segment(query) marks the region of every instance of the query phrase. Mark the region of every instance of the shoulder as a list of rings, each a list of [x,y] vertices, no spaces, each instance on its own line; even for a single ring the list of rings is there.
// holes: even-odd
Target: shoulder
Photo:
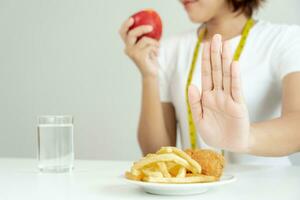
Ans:
[[[173,53],[175,53],[180,48],[186,48],[193,44],[195,39],[196,39],[197,29],[192,29],[169,37],[163,38],[160,43],[161,49],[166,52]]]
[[[175,35],[173,35],[169,37],[163,38],[161,42],[163,44],[168,45],[166,44],[177,43],[175,44],[181,43],[188,42],[192,40],[196,37],[197,31],[197,29],[192,29],[185,31]]]
[[[187,52],[188,49],[194,44],[196,39],[197,39],[197,29],[192,29],[170,37],[164,38],[160,41],[159,59],[160,63],[166,65],[166,66],[171,65],[175,65],[178,60],[179,55],[180,56],[184,56],[187,54],[185,53],[179,53],[182,52]]]
[[[287,54],[287,53],[291,56],[295,56],[295,53],[290,53],[291,50],[295,51],[299,51],[300,47],[300,26],[296,25],[278,24],[273,23],[265,21],[259,21],[253,28],[251,33],[252,37],[248,38],[252,41],[250,42],[257,51],[263,53],[264,56],[266,53],[270,53],[273,61],[277,60],[283,57],[283,54]]]
[[[275,72],[281,79],[287,74],[291,72],[298,71],[300,70],[300,26],[296,25],[275,24],[268,22],[259,22],[254,33],[255,33],[253,38],[256,38],[252,41],[257,45],[257,52],[261,52],[262,56],[263,54],[265,59],[270,51],[270,56],[269,58],[272,65],[276,71]]]
[[[300,39],[300,26],[298,25],[277,24],[265,21],[257,21],[259,22],[255,25],[258,26],[254,28],[253,35],[254,33],[257,40],[262,40],[265,42],[277,43],[281,44],[286,42]]]
[[[258,28],[262,30],[260,31],[267,31],[265,32],[275,31],[277,33],[283,33],[287,31],[294,30],[300,30],[300,26],[299,25],[291,24],[279,24],[266,21],[262,20],[259,20],[257,23]]]

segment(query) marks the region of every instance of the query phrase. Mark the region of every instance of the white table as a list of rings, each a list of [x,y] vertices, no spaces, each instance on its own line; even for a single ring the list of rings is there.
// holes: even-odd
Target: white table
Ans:
[[[195,199],[199,200],[203,199],[208,200],[230,200],[234,199],[253,200],[257,200],[261,199],[266,200],[270,199],[274,200],[279,199],[296,200],[300,199],[300,166],[285,167],[247,166],[232,165],[227,167],[226,171],[236,176],[238,180],[234,183],[218,188],[211,190],[204,194],[191,196],[163,196],[153,195],[145,193],[133,185],[129,185],[121,178],[121,174],[131,166],[131,162],[117,161],[85,161],[81,160],[75,162],[75,169],[73,173],[69,174],[43,174],[38,172],[36,168],[37,162],[32,159],[6,159],[2,158],[0,161],[0,200],[21,200],[25,199],[34,200],[95,200],[126,199],[134,200],[137,199],[185,199],[183,200]]]

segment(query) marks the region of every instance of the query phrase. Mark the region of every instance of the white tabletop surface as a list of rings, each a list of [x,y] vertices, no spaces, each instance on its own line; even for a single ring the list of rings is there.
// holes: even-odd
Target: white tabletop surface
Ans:
[[[265,200],[270,199],[275,200],[279,199],[296,200],[300,200],[300,166],[274,166],[270,167],[262,166],[253,166],[237,165],[227,166],[226,172],[237,176],[237,181],[231,184],[210,190],[204,194],[187,196],[162,196],[147,194],[137,187],[129,184],[124,181],[121,176],[124,172],[130,168],[132,162],[118,161],[89,161],[79,160],[75,162],[75,170],[70,174],[47,174],[39,173],[36,168],[38,161],[31,159],[18,159],[2,158],[0,161],[0,200],[19,200],[23,199],[38,200],[95,200],[126,199],[134,200],[137,199],[182,199],[186,200],[193,199],[202,200],[200,199],[211,200],[230,200],[234,199],[253,200]]]

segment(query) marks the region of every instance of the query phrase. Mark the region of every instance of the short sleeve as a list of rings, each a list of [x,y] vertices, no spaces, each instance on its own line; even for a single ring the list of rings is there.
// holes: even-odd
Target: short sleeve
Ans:
[[[158,55],[159,69],[158,73],[159,79],[160,98],[161,102],[172,102],[170,88],[171,82],[174,66],[174,61],[175,63],[174,57],[175,51],[174,47],[174,43],[175,41],[172,42],[173,39],[166,39],[168,40],[163,40],[160,45],[159,56]]]
[[[286,75],[290,73],[299,71],[300,73],[300,26],[299,26],[293,25],[295,26],[285,26],[284,28],[286,29],[281,40],[279,51],[277,55],[278,55],[278,66],[279,67],[278,71],[278,75],[280,79],[283,79]]]

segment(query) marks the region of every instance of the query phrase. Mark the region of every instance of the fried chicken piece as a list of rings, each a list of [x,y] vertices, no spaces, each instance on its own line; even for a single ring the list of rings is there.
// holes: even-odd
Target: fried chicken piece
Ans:
[[[212,150],[206,149],[188,149],[184,151],[189,155],[201,165],[202,169],[202,174],[210,176],[214,176],[218,178],[220,178],[223,172],[223,170],[225,162],[224,157],[220,154]]]

